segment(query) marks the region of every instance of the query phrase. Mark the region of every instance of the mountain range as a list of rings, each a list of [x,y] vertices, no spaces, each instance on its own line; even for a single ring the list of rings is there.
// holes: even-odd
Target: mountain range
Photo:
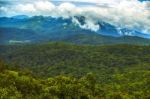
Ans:
[[[72,21],[72,18],[65,19],[63,18],[58,18],[39,16],[35,16],[31,17],[24,15],[17,15],[19,16],[7,17],[0,17],[0,44],[5,44],[24,43],[37,43],[53,41],[60,41],[78,44],[118,44],[122,43],[131,44],[135,44],[150,45],[150,36],[139,32],[137,31],[124,28],[118,30],[118,28],[112,25],[102,21],[97,24],[101,27],[98,31],[92,31],[88,29],[84,29],[79,26]],[[80,17],[75,16],[74,18],[76,18],[80,23],[81,24],[85,24],[85,20],[84,17],[80,16]]]

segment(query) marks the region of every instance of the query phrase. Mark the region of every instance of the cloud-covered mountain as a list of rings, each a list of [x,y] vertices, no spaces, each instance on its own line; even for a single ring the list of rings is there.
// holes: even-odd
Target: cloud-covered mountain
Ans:
[[[18,16],[14,16],[9,18],[7,17],[1,17],[0,20],[0,38],[1,36],[0,43],[3,44],[22,43],[33,43],[55,41],[62,41],[80,44],[116,44],[120,43],[137,44],[150,44],[150,40],[143,38],[147,38],[150,36],[136,31],[125,28],[119,29],[118,31],[118,28],[108,23],[102,22],[102,21],[98,23],[98,26],[102,28],[96,31],[92,31],[91,29],[81,28],[82,27],[78,24],[84,25],[86,20],[84,16],[74,16],[74,18],[69,18],[65,19],[60,17],[60,18],[47,17],[43,16],[37,16],[29,17],[25,15],[20,15]],[[79,23],[74,22],[74,20],[78,21]]]
[[[27,0],[0,0],[0,27],[1,37],[5,38],[3,42],[12,42],[24,40],[20,42],[35,42],[40,41],[38,42],[45,41],[54,41],[65,40],[71,38],[75,38],[72,36],[81,35],[89,35],[82,38],[87,37],[90,35],[110,36],[113,38],[119,37],[128,36],[132,38],[138,37],[150,39],[150,0],[33,0],[35,1]],[[81,36],[76,36],[79,37]]]
[[[13,1],[9,0],[5,0],[9,2],[9,6],[1,6],[0,8],[1,14],[2,12],[1,16],[11,16],[24,14],[30,16],[40,16],[38,15],[46,16],[50,16],[55,18],[59,18],[61,17],[67,19],[72,18],[75,23],[79,25],[81,28],[85,29],[89,29],[96,32],[100,30],[101,28],[99,24],[101,21],[109,24],[118,28],[118,30],[122,29],[123,28],[128,28],[126,29],[137,31],[137,32],[145,34],[150,35],[150,1],[144,1],[142,2],[138,0],[58,0],[60,1],[52,0],[36,0],[38,1],[24,0],[20,1],[20,0]],[[80,24],[77,19],[73,19],[76,16],[84,16],[85,20],[84,24]]]

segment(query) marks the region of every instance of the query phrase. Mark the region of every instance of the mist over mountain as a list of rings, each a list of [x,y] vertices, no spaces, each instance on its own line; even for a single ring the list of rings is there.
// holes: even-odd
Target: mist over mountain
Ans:
[[[118,31],[123,28],[127,28],[127,29],[140,32],[140,33],[150,35],[150,18],[149,20],[150,14],[149,8],[150,6],[150,1],[148,0],[142,0],[142,2],[138,0],[91,0],[40,0],[36,1],[26,0],[16,0],[14,1],[6,0],[7,4],[3,4],[0,8],[0,12],[1,10],[0,16],[7,16],[9,17],[17,15],[39,16],[41,15],[44,16],[50,16],[56,18],[72,18],[73,22],[77,24],[83,29],[89,29],[93,31],[97,31],[101,29],[100,25],[99,27],[99,22],[104,22],[112,25],[116,27]],[[80,24],[80,20],[79,22],[75,17],[74,19],[75,16],[82,17],[85,19],[84,24]]]
[[[150,0],[40,0],[36,1],[26,0],[17,0],[13,1],[9,0],[2,0],[0,7],[0,18],[1,38],[3,37],[0,42],[5,42],[5,44],[9,44],[11,42],[24,42],[28,41],[28,43],[56,41],[65,41],[63,40],[69,41],[74,36],[78,36],[83,34],[89,37],[92,35],[99,35],[96,37],[103,36],[110,36],[105,41],[110,41],[110,37],[114,39],[122,39],[122,41],[115,41],[118,43],[124,42],[123,37],[129,36],[129,38],[133,38],[143,39],[149,42],[150,36],[150,9],[149,11],[150,4]],[[89,42],[93,42],[89,39],[85,39]],[[127,40],[128,43],[131,40]],[[27,32],[29,33],[24,33]],[[142,40],[137,40],[140,41]],[[100,40],[101,43],[101,39]]]
[[[149,44],[149,42],[150,40],[143,38],[150,38],[149,35],[144,34],[137,31],[124,28],[118,30],[118,28],[108,23],[102,21],[98,23],[98,26],[101,27],[100,29],[96,31],[92,31],[92,30],[87,28],[83,28],[79,25],[84,25],[85,23],[85,17],[83,16],[74,16],[74,18],[67,18],[65,19],[60,17],[60,18],[47,17],[41,16],[35,16],[31,17],[24,15],[17,15],[19,16],[7,17],[1,17],[0,20],[0,32],[1,37],[0,42],[6,44],[18,42],[23,42],[21,43],[28,41],[28,43],[46,42],[51,41],[70,41],[70,39],[72,43],[77,43],[76,40],[74,39],[75,41],[71,40],[72,36],[74,38],[80,37],[79,35],[83,36],[88,39],[86,39],[87,44],[103,44],[99,42],[104,42],[105,45],[107,41],[107,44],[124,43],[130,42],[131,38],[136,41],[135,42],[139,41],[143,43],[141,44],[144,44],[142,41],[146,42],[145,44]],[[78,38],[78,43],[81,43],[83,38],[82,36],[82,38]],[[94,39],[92,40],[89,38],[94,36],[98,39]],[[130,38],[129,41],[127,38],[124,42],[124,37]],[[77,20],[79,23],[74,22],[74,20]],[[101,38],[105,38],[106,39],[101,39]]]

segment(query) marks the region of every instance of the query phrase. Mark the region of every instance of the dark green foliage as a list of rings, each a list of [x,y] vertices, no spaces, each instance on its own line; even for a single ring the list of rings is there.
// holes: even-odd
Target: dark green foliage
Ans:
[[[84,46],[68,44],[60,43],[54,43],[35,45],[22,45],[4,46],[0,46],[0,55],[4,62],[0,60],[0,69],[1,67],[0,76],[0,99],[62,99],[149,99],[150,97],[150,53],[150,46],[144,46],[122,45],[98,46]],[[9,66],[5,64],[9,64]]]
[[[123,68],[135,67],[131,65],[136,65],[146,63],[146,64],[150,62],[150,46],[142,46],[124,45],[120,45],[100,46],[82,46],[69,44],[59,43],[55,42],[57,43],[42,44],[38,45],[25,45],[1,46],[1,55],[4,60],[15,66],[27,67],[31,68],[35,73],[36,71],[36,75],[47,77],[52,76],[56,76],[61,74],[65,75],[65,74],[69,75],[73,75],[77,77],[80,77],[92,71],[93,72],[97,75],[114,74],[112,73],[119,72],[125,72]],[[101,80],[103,76],[99,77],[97,78]],[[108,78],[104,77],[105,79],[109,79],[109,75]]]
[[[0,73],[0,99],[36,99],[87,99],[149,99],[150,95],[150,88],[149,84],[150,80],[150,71],[148,70],[140,70],[136,71],[130,70],[126,73],[117,73],[112,75],[112,80],[111,78],[110,82],[106,82],[103,84],[98,82],[95,75],[93,73],[89,73],[86,75],[82,77],[77,79],[78,78],[63,76],[57,76],[52,78],[42,79],[36,78],[30,75],[25,74],[24,71],[14,71],[6,69],[2,72],[4,73]]]
[[[6,70],[7,68],[8,70],[8,67],[0,58],[0,73]]]

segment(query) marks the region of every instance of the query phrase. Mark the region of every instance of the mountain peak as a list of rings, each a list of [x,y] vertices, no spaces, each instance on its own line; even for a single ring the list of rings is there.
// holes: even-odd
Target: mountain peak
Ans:
[[[26,15],[16,15],[18,16],[14,16],[10,18],[19,19],[26,19],[30,17]]]

